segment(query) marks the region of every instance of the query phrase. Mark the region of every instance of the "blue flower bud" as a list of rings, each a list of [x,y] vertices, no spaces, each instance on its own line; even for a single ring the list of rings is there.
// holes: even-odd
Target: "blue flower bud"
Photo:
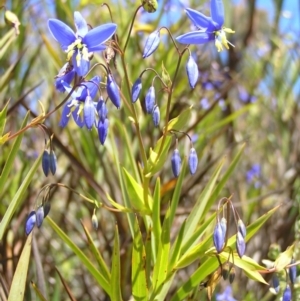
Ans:
[[[149,56],[156,50],[159,45],[160,41],[160,32],[161,31],[157,30],[153,32],[148,36],[148,37],[146,42],[143,54],[143,58],[145,58]]]
[[[42,168],[45,175],[47,177],[49,173],[50,167],[50,156],[48,150],[44,150],[44,152],[42,156]]]
[[[226,237],[227,225],[227,221],[225,217],[222,217],[221,222],[220,221],[221,225],[224,238]]]
[[[51,208],[51,206],[50,202],[47,202],[43,205],[44,209],[43,207],[44,214],[44,218],[47,216]]]
[[[120,107],[121,101],[119,89],[113,78],[111,74],[108,74],[107,79],[107,93],[109,97],[115,106],[119,109]]]
[[[219,253],[221,252],[225,241],[225,237],[223,233],[222,227],[220,222],[218,222],[215,227],[214,229],[213,238],[214,245],[217,251],[217,253]]]
[[[242,220],[240,218],[238,221],[238,230],[242,235],[244,239],[246,236],[246,228]]]
[[[132,87],[131,95],[132,103],[135,103],[139,97],[140,93],[142,89],[142,84],[140,76],[134,83]]]
[[[190,54],[188,61],[186,65],[186,70],[190,86],[192,87],[190,88],[194,88],[198,80],[199,74],[198,66],[197,65],[195,61],[191,55]]]
[[[148,91],[145,97],[145,104],[146,112],[149,114],[151,114],[154,108],[155,102],[155,90],[154,86],[151,86]]]
[[[55,154],[53,150],[52,151],[51,149],[49,158],[50,160],[50,170],[53,176],[55,174],[56,170],[57,163],[57,159]]]
[[[108,110],[107,109],[106,104],[103,99],[101,96],[97,104],[97,110],[99,117],[99,118],[103,123],[104,121],[107,117]]]
[[[171,160],[172,169],[174,177],[178,177],[180,172],[181,164],[181,160],[180,155],[178,149],[175,149],[172,155]]]
[[[278,293],[280,289],[280,286],[279,279],[276,273],[274,273],[272,277],[272,285],[276,293]]]
[[[239,256],[241,259],[244,254],[246,249],[246,247],[245,241],[241,233],[238,231],[236,235],[236,248]]]
[[[192,175],[196,173],[197,168],[198,164],[198,159],[197,154],[195,148],[191,148],[190,151],[188,160],[189,168],[190,172]]]
[[[83,110],[83,115],[85,124],[88,129],[91,130],[95,122],[95,109],[93,101],[91,97],[91,96],[88,95],[85,100]]]
[[[285,289],[283,294],[282,301],[291,301],[292,299],[291,290],[289,286],[290,285],[287,285],[286,289]]]
[[[98,136],[101,143],[103,145],[106,139],[108,133],[108,129],[109,123],[108,119],[106,118],[103,123],[100,119],[98,125]]]
[[[36,214],[36,224],[38,228],[40,228],[43,222],[44,218],[44,208],[45,207],[41,206],[37,209]]]
[[[297,267],[295,265],[290,267],[289,268],[289,277],[292,284],[294,284],[297,276]],[[294,264],[295,263],[295,261],[293,258],[291,261],[291,264]]]
[[[160,118],[160,111],[158,106],[156,104],[152,112],[152,119],[155,127],[158,127],[159,126]]]
[[[25,232],[27,236],[30,234],[34,227],[36,223],[36,213],[35,211],[31,211],[26,220],[25,225]]]

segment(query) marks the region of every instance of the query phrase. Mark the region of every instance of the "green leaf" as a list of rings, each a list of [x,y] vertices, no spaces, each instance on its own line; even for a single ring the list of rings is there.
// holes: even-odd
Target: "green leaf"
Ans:
[[[165,139],[164,143],[163,148],[159,157],[158,158],[158,153],[160,150],[161,144],[163,140],[162,136],[158,141],[153,151],[150,147],[150,153],[148,161],[148,174],[146,174],[146,177],[151,177],[156,173],[161,170],[161,169],[165,163],[172,141],[172,137],[170,136],[166,136]]]
[[[131,275],[132,283],[132,293],[134,300],[138,300],[142,301],[144,300],[148,300],[148,291],[146,279],[146,272],[145,270],[146,264],[145,260],[146,256],[145,252],[145,248],[143,244],[142,237],[139,226],[137,218],[135,220],[134,237],[132,255],[132,277]]]
[[[30,234],[27,238],[20,257],[17,266],[16,270],[14,274],[8,298],[8,301],[23,301],[24,299],[25,288],[30,257],[31,249],[32,233],[30,233]]]
[[[137,210],[141,213],[148,214],[148,215],[151,213],[149,209],[152,208],[153,201],[149,195],[148,196],[150,208],[145,207],[144,198],[144,192],[143,187],[138,184],[133,177],[129,174],[125,168],[123,168],[124,173],[125,177],[127,192],[129,196],[132,207]]]
[[[190,120],[191,116],[191,112],[192,106],[191,106],[187,109],[186,109],[180,113],[177,117],[170,120],[167,126],[167,129],[164,128],[164,132],[173,130],[182,131],[186,125]]]
[[[294,247],[294,244],[290,246],[282,253],[281,253],[275,261],[274,266],[276,271],[278,272],[284,269],[285,269],[286,266],[290,264],[293,256],[295,245]]]
[[[153,287],[151,299],[153,299],[155,296],[160,290],[162,285],[166,278],[168,269],[169,262],[170,244],[170,208],[169,208],[166,214],[163,225],[162,230],[161,236],[161,240],[158,247],[158,251],[157,260],[154,267],[152,282],[152,287]]]
[[[168,87],[170,88],[172,84],[172,82],[170,76],[168,72],[164,66],[163,62],[162,61],[162,79],[163,81],[167,86]]]
[[[120,279],[121,281],[120,274],[120,252],[119,237],[118,228],[116,224],[115,230],[115,234],[114,245],[112,261],[111,278],[111,283],[110,281],[111,289],[111,300],[120,301],[122,300],[121,293],[121,289],[120,285],[121,285]]]
[[[84,225],[81,221],[81,223],[88,241],[88,243],[89,247],[98,263],[100,271],[107,280],[110,281],[111,277],[110,273],[106,264],[103,258],[95,244],[88,230]]]
[[[0,110],[0,138],[3,134],[6,122],[6,118],[7,110],[9,102],[10,101],[8,101],[2,110],[1,112]]]
[[[84,253],[73,241],[49,216],[47,216],[46,219],[52,228],[58,235],[62,240],[65,243],[69,246],[71,250],[75,253],[78,258],[84,265],[98,283],[104,290],[107,294],[111,296],[111,285],[104,276],[95,266]]]
[[[43,296],[42,292],[41,292],[33,281],[31,281],[31,284],[33,288],[39,299],[39,300],[43,301],[47,301],[47,299]]]
[[[160,211],[160,205],[161,207],[160,198],[160,178],[157,178],[153,196],[153,206],[152,215],[153,229],[153,233],[152,237],[154,237],[154,245],[155,247],[153,252],[154,252],[153,256],[155,262],[157,255],[157,246],[159,245],[159,241],[161,236],[161,230]]]

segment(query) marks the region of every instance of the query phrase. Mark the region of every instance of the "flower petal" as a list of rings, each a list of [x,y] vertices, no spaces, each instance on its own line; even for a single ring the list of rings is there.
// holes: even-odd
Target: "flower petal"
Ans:
[[[215,39],[214,35],[215,34],[204,31],[194,31],[187,33],[180,36],[175,39],[180,43],[185,44],[204,44]]]
[[[80,12],[75,11],[74,14],[74,20],[75,26],[77,30],[77,37],[79,37],[83,38],[88,32],[88,28],[87,24],[85,20],[80,13]]]
[[[204,29],[209,29],[207,30],[212,31],[214,25],[211,18],[206,16],[203,14],[197,11],[190,8],[186,8],[186,13],[189,18],[193,23],[196,27]]]
[[[59,124],[63,129],[66,126],[69,120],[71,109],[72,108],[68,105],[70,105],[71,101],[68,101],[65,105],[62,112],[61,119],[59,123]]]
[[[94,47],[104,43],[115,33],[117,26],[116,24],[112,23],[108,23],[103,25],[102,25],[95,28],[88,32],[83,39],[83,44],[86,44],[87,47],[90,52]]]
[[[94,76],[92,79],[86,82],[83,82],[81,87],[79,88],[80,90],[78,93],[77,100],[83,101],[86,99],[87,95],[87,89],[89,90],[89,94],[92,99],[95,97],[98,91],[98,87],[100,82],[100,77],[98,76]]]
[[[94,124],[95,120],[95,109],[93,101],[91,97],[89,96],[87,96],[85,100],[83,111],[84,120],[86,127],[90,130],[91,130]]]
[[[81,57],[80,60],[77,61],[76,57],[78,52],[75,52],[72,58],[72,62],[74,67],[75,72],[79,75],[77,76],[84,76],[89,70],[90,65],[90,61],[88,60],[86,60]]]
[[[73,118],[75,122],[80,128],[84,127],[85,123],[81,115],[79,113],[78,115],[79,106],[77,106],[75,110],[72,113]]]
[[[218,28],[218,30],[220,30],[224,23],[224,8],[223,1],[221,0],[211,0],[211,17],[214,23],[215,22],[217,24]]]
[[[55,40],[59,42],[63,50],[67,50],[68,46],[73,43],[76,39],[76,36],[73,30],[67,25],[61,21],[56,19],[49,19],[48,22],[48,28]]]
[[[89,52],[93,52],[102,51],[106,49],[106,45],[100,44],[100,45],[89,47],[88,50]]]

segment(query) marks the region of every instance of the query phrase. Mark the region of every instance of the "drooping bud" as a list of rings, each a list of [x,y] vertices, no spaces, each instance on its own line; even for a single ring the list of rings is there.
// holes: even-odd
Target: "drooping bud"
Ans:
[[[151,86],[148,91],[145,97],[145,104],[146,112],[149,114],[151,114],[154,108],[155,102],[155,90],[154,86]]]
[[[221,222],[221,226],[224,238],[225,240],[227,228],[227,221],[225,217],[222,217],[220,224]]]
[[[289,277],[292,284],[294,284],[297,276],[297,267],[295,265],[290,267],[289,268]],[[295,263],[295,261],[293,258],[291,261],[291,264],[294,264]]]
[[[108,74],[107,79],[107,93],[109,97],[115,106],[119,109],[120,107],[121,101],[119,89],[113,78],[111,74]]]
[[[99,117],[99,118],[103,123],[104,121],[107,117],[108,110],[107,109],[106,104],[103,99],[101,96],[97,104],[97,110]]]
[[[240,218],[238,221],[238,230],[242,235],[244,239],[246,236],[246,228],[242,220]]]
[[[47,202],[43,205],[44,209],[43,208],[44,212],[44,218],[47,216],[51,208],[51,205],[49,201]]]
[[[132,103],[135,103],[139,97],[140,93],[142,89],[142,82],[140,76],[134,83],[132,87],[131,95]]]
[[[198,66],[197,65],[193,57],[190,55],[186,66],[186,70],[190,86],[192,87],[190,88],[194,88],[198,80],[199,74]]]
[[[159,45],[160,41],[160,32],[161,31],[157,30],[153,32],[148,36],[148,37],[146,42],[143,54],[143,58],[145,58],[149,56],[156,50]]]
[[[174,177],[178,177],[180,172],[181,164],[181,160],[179,152],[180,151],[176,148],[173,153],[171,159],[172,170],[173,172]]]
[[[41,206],[37,209],[36,214],[36,224],[38,228],[40,228],[43,222],[44,218],[44,210],[43,206]]]
[[[45,175],[47,177],[49,173],[50,167],[50,156],[48,150],[45,149],[43,154],[42,157],[42,168]]]
[[[156,104],[152,112],[152,119],[155,127],[158,127],[159,126],[160,118],[160,111],[158,106]]]
[[[90,95],[88,95],[85,100],[83,108],[83,115],[85,124],[88,129],[91,130],[95,122],[95,109],[93,101]]]
[[[222,227],[220,222],[217,222],[217,223],[214,229],[213,238],[214,245],[217,251],[217,253],[219,253],[221,252],[225,241],[225,237],[223,233]]]
[[[241,259],[244,254],[246,249],[246,244],[244,239],[241,233],[238,231],[236,235],[236,248],[239,256]]]
[[[225,262],[222,267],[222,276],[224,280],[227,280],[229,275],[230,270],[229,272],[230,267],[228,262]]]
[[[148,13],[152,13],[156,11],[157,10],[157,6],[158,6],[157,0],[142,0],[141,2],[143,6],[143,7]]]
[[[92,216],[92,225],[95,231],[96,230],[98,229],[98,220],[96,215],[95,212],[94,212]]]
[[[292,299],[292,297],[291,290],[289,285],[287,285],[286,289],[285,289],[283,294],[282,301],[291,301]]]
[[[232,266],[230,270],[229,276],[229,280],[230,284],[232,284],[235,278],[235,268]]]
[[[278,293],[280,289],[280,286],[279,279],[276,273],[274,273],[272,277],[272,285],[276,293]]]
[[[36,213],[35,211],[31,211],[26,220],[25,225],[25,232],[27,236],[30,234],[34,227],[36,223]]]
[[[20,31],[19,33],[19,27],[21,23],[20,22],[16,14],[8,10],[7,9],[4,15],[5,19],[5,21],[6,23],[12,25],[14,27],[16,35],[19,35]]]
[[[99,120],[98,125],[98,136],[101,143],[103,145],[106,139],[108,133],[108,129],[109,123],[108,119],[106,118],[103,123],[101,120]]]
[[[198,164],[198,158],[197,153],[195,149],[195,148],[192,147],[190,150],[188,161],[189,167],[190,172],[192,175],[196,173],[197,168]]]
[[[51,149],[49,157],[49,161],[50,165],[49,168],[50,166],[50,170],[53,176],[54,175],[55,175],[56,172],[57,160],[56,156],[53,150],[54,149]]]

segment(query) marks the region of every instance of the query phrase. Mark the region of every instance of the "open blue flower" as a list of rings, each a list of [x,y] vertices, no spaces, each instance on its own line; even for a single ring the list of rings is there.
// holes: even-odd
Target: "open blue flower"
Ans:
[[[234,33],[234,31],[228,28],[223,27],[224,21],[224,8],[222,0],[211,0],[211,17],[208,17],[201,13],[195,10],[188,8],[185,10],[187,15],[197,29],[196,31],[192,31],[188,33],[182,35],[176,38],[179,43],[186,44],[203,44],[214,40],[218,51],[222,51],[224,46],[229,49],[228,43],[233,46],[226,38],[226,33]]]
[[[61,21],[56,19],[48,19],[48,27],[55,40],[59,42],[62,48],[67,54],[67,60],[72,62],[76,73],[80,76],[84,76],[88,72],[90,64],[89,52],[100,51],[107,49],[104,43],[116,32],[117,25],[113,23],[109,23],[96,27],[89,31],[87,23],[79,12],[74,12],[74,20],[76,29],[76,33],[67,25]]]
[[[222,294],[216,294],[216,301],[237,301],[236,299],[232,297],[232,290],[231,286],[227,286]]]
[[[75,91],[71,95],[72,99],[67,102],[64,106],[60,122],[60,127],[65,127],[67,124],[71,115],[72,115],[75,122],[81,129],[85,124],[89,130],[91,129],[95,121],[96,106],[97,106],[96,102],[91,101],[96,95],[98,90],[98,86],[100,82],[100,76],[95,76],[89,81],[81,83],[80,87]],[[61,83],[66,91],[69,93],[72,89],[70,85],[62,81]]]

